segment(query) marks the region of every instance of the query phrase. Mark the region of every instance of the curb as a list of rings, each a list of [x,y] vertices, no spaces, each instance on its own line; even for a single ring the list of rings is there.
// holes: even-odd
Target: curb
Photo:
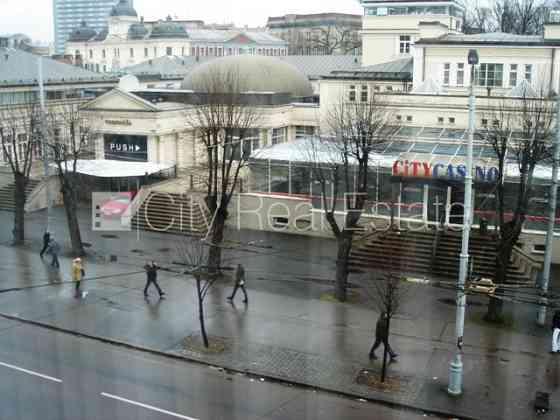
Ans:
[[[355,400],[358,399],[372,403],[381,404],[388,407],[418,412],[422,412],[423,414],[434,415],[455,420],[482,420],[476,417],[458,416],[457,414],[435,409],[431,409],[404,403],[387,400],[387,399],[357,395],[347,392],[339,391],[298,381],[291,381],[268,374],[255,373],[245,370],[234,369],[171,353],[110,338],[83,333],[59,327],[38,321],[31,320],[8,314],[0,313],[0,317],[11,320],[47,329],[58,332],[88,339],[104,343],[158,356],[205,366],[213,367],[222,369],[227,372],[243,374],[251,378],[264,378],[269,382],[292,386],[296,386],[310,390],[318,391]]]

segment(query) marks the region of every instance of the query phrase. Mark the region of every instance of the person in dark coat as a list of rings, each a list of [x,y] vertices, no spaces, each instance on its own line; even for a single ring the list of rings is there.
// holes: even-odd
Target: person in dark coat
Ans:
[[[559,341],[560,337],[560,311],[556,310],[558,311],[555,311],[552,319],[552,328],[553,332],[552,337],[552,348],[551,352],[556,353],[560,352],[560,345]]]
[[[43,235],[43,245],[42,249],[40,253],[40,258],[42,259],[49,246],[50,240],[51,239],[49,231],[45,231],[45,232]]]
[[[382,312],[377,322],[376,327],[376,339],[369,353],[369,359],[373,360],[378,358],[375,354],[376,349],[383,343],[389,354],[392,362],[397,356],[389,344],[388,340],[389,316],[384,312]]]
[[[227,299],[231,301],[233,301],[238,289],[241,288],[244,294],[244,298],[243,302],[248,304],[248,296],[245,287],[244,288],[245,282],[245,272],[244,267],[240,264],[238,264],[235,275],[235,285],[232,293]]]
[[[157,282],[157,272],[159,268],[153,260],[151,263],[147,263],[144,267],[146,271],[147,277],[147,281],[144,290],[144,296],[148,297],[148,289],[151,284],[154,284],[159,294],[160,298],[166,294],[162,290]]]

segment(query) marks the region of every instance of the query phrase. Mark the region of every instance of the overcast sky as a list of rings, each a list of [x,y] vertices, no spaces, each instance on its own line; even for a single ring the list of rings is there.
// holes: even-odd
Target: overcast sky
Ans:
[[[340,12],[361,14],[363,10],[358,0],[205,0],[134,0],[134,6],[140,16],[144,16],[148,21],[163,18],[169,14],[185,19],[200,19],[208,23],[221,23],[233,21],[236,25],[265,26],[267,17],[294,13]],[[0,33],[24,33],[28,35],[34,40],[52,42],[53,37],[52,12],[52,0],[0,0]]]

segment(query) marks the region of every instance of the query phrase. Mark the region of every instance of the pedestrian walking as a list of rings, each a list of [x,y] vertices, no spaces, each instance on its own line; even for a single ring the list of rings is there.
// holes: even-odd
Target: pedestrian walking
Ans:
[[[51,238],[49,244],[49,246],[47,252],[51,254],[52,257],[51,266],[58,268],[60,267],[59,261],[58,259],[58,255],[60,252],[60,246],[57,241],[53,238]]]
[[[43,235],[43,245],[42,249],[40,253],[40,258],[42,259],[49,246],[50,238],[51,240],[50,233],[47,229]]]
[[[244,296],[243,303],[248,303],[248,296],[245,287],[245,272],[244,267],[240,264],[238,264],[235,274],[235,285],[232,293],[227,299],[231,301],[234,299],[238,289],[241,288],[243,292]]]
[[[560,337],[560,311],[556,310],[558,311],[555,311],[552,319],[552,328],[553,332],[552,337],[552,348],[551,352],[556,353],[560,352],[560,345],[559,341]]]
[[[387,350],[389,354],[392,362],[398,356],[393,350],[389,344],[388,339],[389,318],[386,312],[382,312],[377,322],[376,327],[376,338],[374,343],[369,353],[370,360],[378,359],[375,352],[382,343]]]
[[[77,295],[80,290],[81,282],[81,281],[85,275],[85,272],[82,265],[82,261],[81,258],[77,257],[72,262],[72,279],[75,283],[75,290]]]
[[[148,297],[148,289],[151,284],[155,285],[161,299],[165,294],[162,290],[157,282],[157,272],[159,268],[153,260],[151,263],[147,263],[144,267],[146,271],[147,277],[147,281],[144,290],[144,296]]]

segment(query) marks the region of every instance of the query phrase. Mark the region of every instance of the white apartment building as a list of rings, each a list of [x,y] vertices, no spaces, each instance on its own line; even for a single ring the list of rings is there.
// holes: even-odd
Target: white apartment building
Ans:
[[[288,50],[286,42],[264,31],[204,29],[183,21],[173,21],[169,15],[165,21],[151,22],[144,22],[126,0],[122,0],[112,10],[107,20],[107,29],[98,32],[88,26],[85,22],[71,34],[66,45],[66,54],[74,56],[76,64],[97,72],[118,72],[122,69],[148,60],[164,56],[209,56],[213,57],[239,55],[285,56]]]

